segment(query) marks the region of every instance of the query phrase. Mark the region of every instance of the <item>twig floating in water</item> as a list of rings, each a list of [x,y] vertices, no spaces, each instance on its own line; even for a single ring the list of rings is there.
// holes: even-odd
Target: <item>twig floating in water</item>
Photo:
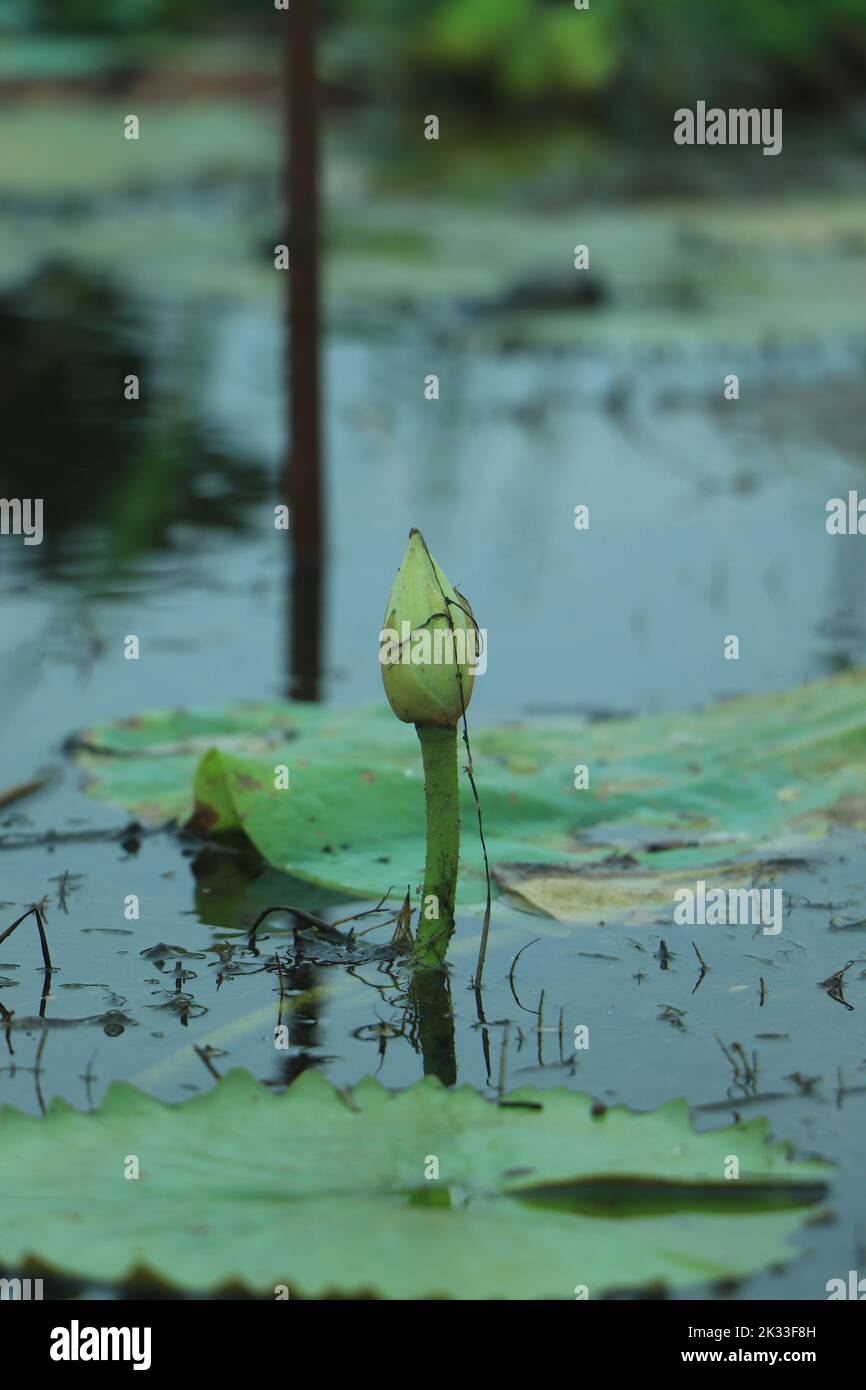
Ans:
[[[37,778],[13,785],[0,792],[0,808],[4,808],[44,788],[48,782],[49,778]]]

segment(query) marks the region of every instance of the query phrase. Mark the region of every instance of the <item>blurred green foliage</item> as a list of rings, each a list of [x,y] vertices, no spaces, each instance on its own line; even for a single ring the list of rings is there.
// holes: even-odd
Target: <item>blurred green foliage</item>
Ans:
[[[576,12],[571,0],[349,0],[332,0],[328,12],[350,32],[366,31],[356,51],[400,57],[404,82],[424,80],[439,86],[444,76],[453,84],[511,101],[590,101],[616,107],[706,99],[738,103],[750,96],[801,93],[829,97],[859,90],[866,70],[866,0],[673,0],[591,0],[590,11]]]
[[[859,94],[866,71],[866,0],[591,0],[589,11],[576,12],[572,0],[321,0],[323,69],[329,78],[384,98],[409,90],[449,91],[460,97],[521,103],[589,103],[610,114],[645,109],[647,102],[687,104],[699,97],[724,104],[758,98],[832,102]],[[264,0],[62,0],[0,0],[0,21],[46,30],[125,36],[160,30],[206,33],[216,27],[241,26],[257,34],[280,20]]]

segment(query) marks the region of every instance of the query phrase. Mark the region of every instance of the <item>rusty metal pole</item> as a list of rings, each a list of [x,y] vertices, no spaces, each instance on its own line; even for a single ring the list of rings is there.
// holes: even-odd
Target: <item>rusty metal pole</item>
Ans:
[[[289,696],[294,699],[315,700],[319,697],[322,656],[323,499],[322,494],[318,232],[318,93],[315,68],[316,0],[292,0],[287,25],[286,170],[289,260],[288,351],[289,447],[282,489],[290,510],[291,578],[291,636]]]

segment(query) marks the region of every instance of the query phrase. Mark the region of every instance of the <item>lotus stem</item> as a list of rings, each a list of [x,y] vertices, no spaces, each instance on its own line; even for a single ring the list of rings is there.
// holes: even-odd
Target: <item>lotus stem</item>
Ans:
[[[427,841],[424,883],[419,923],[416,935],[415,964],[421,967],[441,967],[455,926],[454,917],[460,834],[457,739],[457,727],[432,727],[415,725],[421,746],[425,784]]]

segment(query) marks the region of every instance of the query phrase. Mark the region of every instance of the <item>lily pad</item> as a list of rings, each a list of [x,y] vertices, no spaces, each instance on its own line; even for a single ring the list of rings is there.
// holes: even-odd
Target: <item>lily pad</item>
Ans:
[[[491,862],[499,884],[550,915],[589,922],[670,901],[677,873],[719,884],[751,876],[759,860],[803,851],[835,821],[866,826],[866,672],[858,671],[779,694],[737,699],[700,711],[585,724],[527,725],[472,730],[473,756]],[[243,831],[270,864],[286,873],[351,894],[377,898],[390,888],[400,897],[423,876],[425,826],[420,751],[413,729],[396,721],[388,709],[332,709],[301,704],[267,704],[210,711],[151,714],[90,730],[78,739],[76,757],[89,776],[89,791],[153,823],[173,818],[207,832]],[[483,864],[468,779],[463,778],[463,838],[459,898],[464,906],[484,896]],[[575,790],[575,768],[582,763],[589,769],[589,787]],[[278,789],[280,767],[288,769],[289,789]]]
[[[0,1260],[5,1266],[46,1268],[109,1283],[144,1276],[177,1288],[208,1291],[234,1287],[271,1297],[281,1284],[294,1295],[484,1299],[573,1298],[579,1284],[594,1298],[611,1289],[647,1286],[681,1287],[741,1276],[793,1257],[789,1238],[824,1191],[825,1164],[790,1161],[784,1146],[767,1144],[764,1118],[710,1132],[694,1133],[684,1100],[643,1115],[619,1107],[595,1114],[591,1098],[564,1091],[519,1090],[497,1105],[467,1087],[448,1091],[430,1077],[395,1095],[367,1078],[347,1096],[318,1073],[306,1072],[283,1094],[275,1094],[241,1070],[229,1073],[206,1094],[172,1107],[123,1084],[111,1086],[100,1110],[87,1115],[57,1100],[40,1119],[6,1108],[0,1114],[0,1190],[4,1194]],[[739,1179],[725,1181],[732,1154],[739,1160]],[[125,1177],[133,1154],[139,1162],[139,1178]]]

